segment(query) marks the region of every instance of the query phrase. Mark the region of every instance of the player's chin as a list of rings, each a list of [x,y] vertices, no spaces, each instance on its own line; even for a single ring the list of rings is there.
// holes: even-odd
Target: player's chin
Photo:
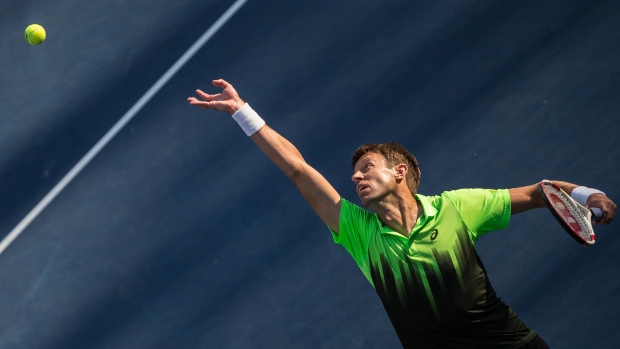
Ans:
[[[363,207],[368,208],[368,207],[372,200],[367,196],[365,195],[358,195],[358,197],[360,200]]]

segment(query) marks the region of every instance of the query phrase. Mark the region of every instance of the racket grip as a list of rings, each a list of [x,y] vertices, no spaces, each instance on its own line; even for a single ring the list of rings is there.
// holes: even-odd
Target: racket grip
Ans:
[[[594,220],[598,220],[602,219],[603,214],[601,209],[596,207],[592,207],[594,208],[590,208],[591,213],[592,211],[593,218]]]

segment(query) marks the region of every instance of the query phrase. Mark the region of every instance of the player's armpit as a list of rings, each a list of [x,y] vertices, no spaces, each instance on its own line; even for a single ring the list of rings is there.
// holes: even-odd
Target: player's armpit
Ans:
[[[296,176],[290,178],[295,184],[302,195],[322,221],[334,232],[339,233],[339,228],[341,204],[341,198],[339,194],[321,174],[306,163],[306,168]]]

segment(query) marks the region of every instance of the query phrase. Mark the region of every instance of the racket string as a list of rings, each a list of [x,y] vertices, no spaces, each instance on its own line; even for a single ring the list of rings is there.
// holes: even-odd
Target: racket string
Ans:
[[[580,228],[575,230],[577,234],[586,241],[592,241],[593,236],[587,227],[591,226],[590,225],[583,213],[571,202],[565,196],[566,194],[562,191],[558,190],[552,185],[546,185],[546,188],[550,195],[553,199],[552,202],[556,209],[556,210],[561,216],[564,221],[575,228]],[[567,210],[570,215],[567,215]]]

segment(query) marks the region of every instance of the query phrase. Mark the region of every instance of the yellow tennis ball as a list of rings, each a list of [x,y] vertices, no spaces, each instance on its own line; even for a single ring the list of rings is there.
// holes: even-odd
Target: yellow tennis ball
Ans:
[[[26,41],[30,44],[33,45],[38,45],[42,43],[45,39],[46,38],[46,34],[45,30],[41,25],[35,24],[31,24],[25,29],[25,33],[24,33]]]

